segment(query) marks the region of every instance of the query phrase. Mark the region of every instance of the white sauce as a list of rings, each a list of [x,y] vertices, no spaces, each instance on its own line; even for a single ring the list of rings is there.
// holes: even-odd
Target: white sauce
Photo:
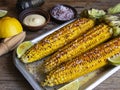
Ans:
[[[30,26],[38,26],[43,25],[46,21],[45,17],[41,15],[37,14],[32,14],[27,16],[26,16],[23,21],[24,24]]]

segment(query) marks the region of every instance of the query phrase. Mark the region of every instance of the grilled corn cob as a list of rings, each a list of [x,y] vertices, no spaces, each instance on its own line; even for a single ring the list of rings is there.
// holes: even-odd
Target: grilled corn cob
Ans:
[[[92,48],[97,45],[105,41],[111,37],[112,35],[111,31],[110,33],[110,28],[109,26],[104,24],[101,24],[97,26],[92,29],[82,36],[81,36],[74,41],[62,48],[55,53],[47,59],[46,59],[44,63],[45,71],[46,72],[48,72],[57,66],[66,61],[71,59],[72,58],[73,58]]]
[[[29,49],[22,57],[21,59],[24,63],[28,63],[36,61],[46,56],[51,54],[57,50],[59,48],[67,44],[78,37],[79,36],[81,35],[94,26],[94,21],[90,19],[84,18],[80,18],[75,21],[71,23],[57,31],[46,37],[42,40],[40,41]]]
[[[88,73],[104,66],[108,64],[108,60],[106,60],[110,57],[112,57],[120,53],[120,37],[115,39],[114,39],[110,41],[100,45],[92,49],[77,57],[63,64],[62,64],[58,67],[50,72],[47,76],[45,80],[42,84],[44,86],[52,86],[68,82],[77,78]]]

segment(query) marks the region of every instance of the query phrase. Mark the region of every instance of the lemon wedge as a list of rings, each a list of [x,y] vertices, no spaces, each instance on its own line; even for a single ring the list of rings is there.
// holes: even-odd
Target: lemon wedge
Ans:
[[[117,55],[107,60],[110,62],[110,63],[117,66],[118,65],[120,65],[120,55]]]
[[[57,90],[78,90],[79,88],[79,82],[80,81],[76,80],[74,81],[73,81],[68,84],[67,84],[61,88]]]
[[[30,47],[34,44],[30,41],[26,41],[22,43],[17,47],[16,52],[19,59]]]
[[[0,10],[0,17],[6,16],[5,15],[9,12],[6,10]]]

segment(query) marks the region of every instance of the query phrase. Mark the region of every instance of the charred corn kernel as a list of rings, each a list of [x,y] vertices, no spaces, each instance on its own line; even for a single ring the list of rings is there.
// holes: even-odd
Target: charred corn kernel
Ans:
[[[110,41],[100,45],[88,51],[83,54],[82,54],[79,56],[78,56],[71,60],[63,64],[62,64],[56,68],[51,71],[50,72],[47,76],[44,82],[42,82],[42,85],[45,86],[52,86],[68,82],[75,79],[88,73],[104,66],[108,64],[108,60],[106,60],[110,57],[112,57],[120,53],[120,37],[115,39],[114,39]]]
[[[29,49],[22,57],[21,59],[24,63],[28,63],[36,61],[46,56],[51,54],[61,47],[67,44],[78,37],[79,36],[86,32],[91,28],[94,26],[94,21],[90,19],[84,18],[80,18],[75,21],[71,23],[57,31],[46,37],[42,40],[40,41]]]
[[[82,36],[81,36],[74,41],[62,48],[55,53],[47,59],[46,59],[44,63],[45,71],[46,72],[48,72],[54,68],[62,63],[75,57],[90,49],[99,44],[105,41],[111,37],[112,35],[111,31],[110,33],[110,28],[109,26],[104,24],[101,24],[93,28],[88,32]]]

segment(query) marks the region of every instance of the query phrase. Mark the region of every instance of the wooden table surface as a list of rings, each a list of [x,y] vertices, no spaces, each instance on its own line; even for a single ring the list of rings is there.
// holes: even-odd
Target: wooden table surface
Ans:
[[[13,63],[12,52],[9,53],[0,57],[0,90],[33,90],[33,89],[30,85],[22,75],[16,68]],[[91,8],[106,9],[109,7],[114,5],[120,2],[120,0],[45,0],[44,6],[40,7],[46,10],[47,10],[53,6],[53,5],[61,3],[70,5],[74,7],[75,7],[79,14],[81,10],[85,8],[89,9],[91,6]],[[93,90],[120,90],[120,70],[118,71],[102,83]],[[15,3],[16,5],[16,0],[0,0],[0,9],[5,8],[7,8],[8,12],[8,16],[12,16],[18,18],[18,14],[16,12]],[[27,30],[27,35],[25,40],[30,40],[48,31],[53,28],[58,26],[59,25],[53,22],[50,22],[49,24],[40,31],[36,32],[28,32]]]

